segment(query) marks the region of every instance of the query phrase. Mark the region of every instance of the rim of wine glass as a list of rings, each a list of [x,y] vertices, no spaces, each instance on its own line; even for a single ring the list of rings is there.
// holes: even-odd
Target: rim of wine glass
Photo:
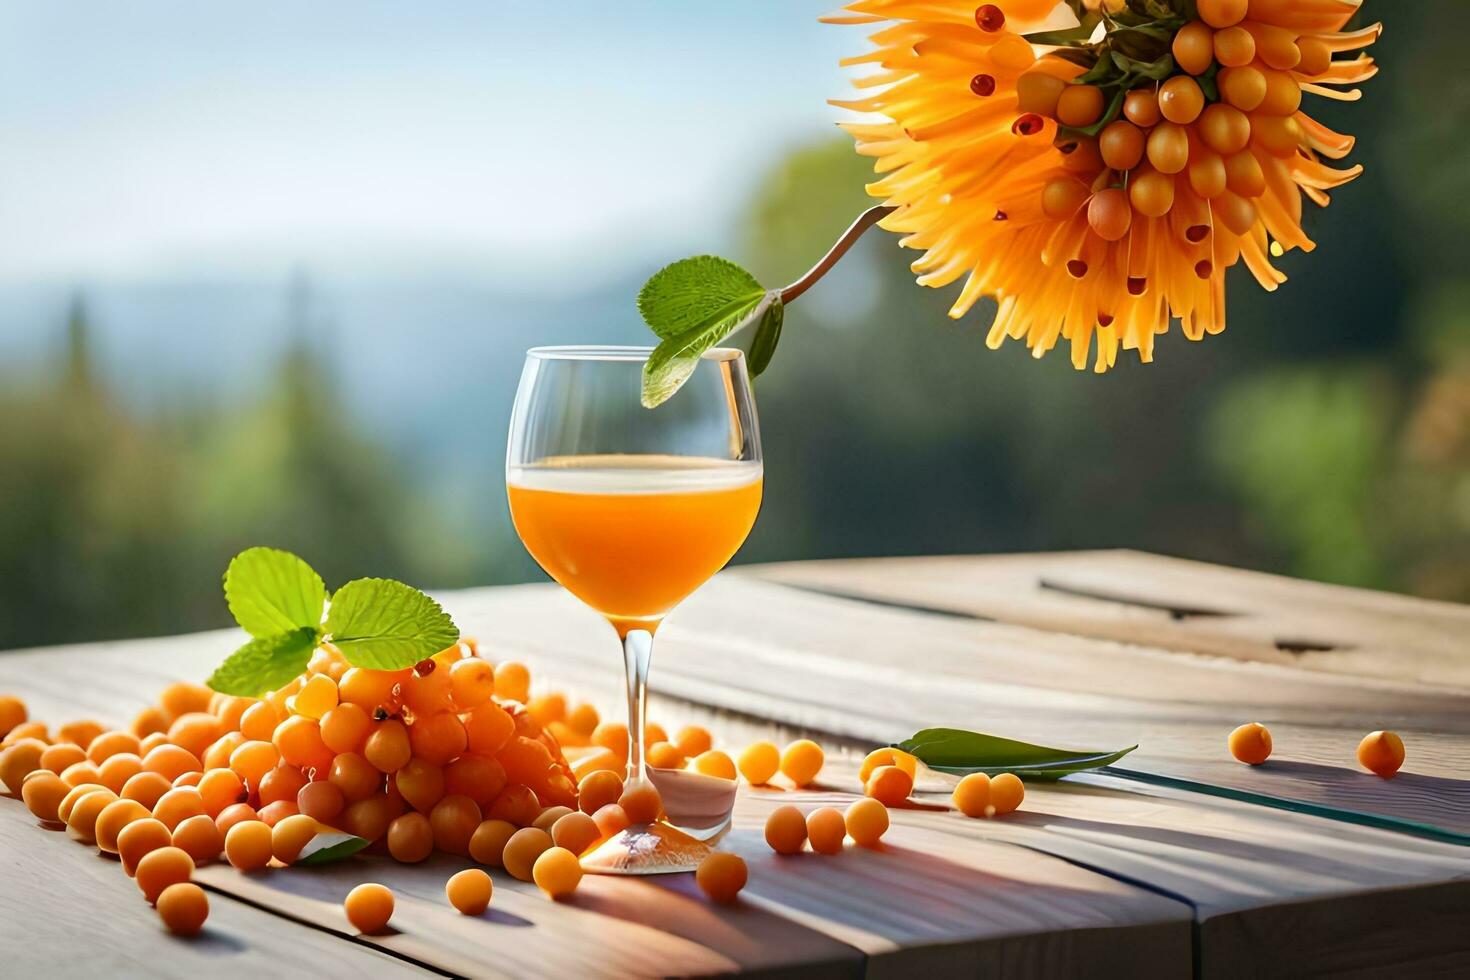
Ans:
[[[526,357],[542,360],[646,361],[656,348],[649,346],[624,345],[553,345],[532,347],[526,351]],[[745,353],[738,348],[716,347],[702,353],[701,359],[724,361],[740,359]]]

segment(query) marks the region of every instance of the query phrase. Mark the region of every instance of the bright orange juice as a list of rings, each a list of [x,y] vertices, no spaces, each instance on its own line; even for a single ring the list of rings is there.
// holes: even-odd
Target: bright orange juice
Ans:
[[[595,455],[551,458],[534,465],[511,467],[506,480],[512,519],[524,545],[545,571],[580,599],[606,616],[621,633],[634,628],[654,629],[660,619],[728,562],[744,541],[756,518],[762,495],[762,469],[760,463],[659,455]]]

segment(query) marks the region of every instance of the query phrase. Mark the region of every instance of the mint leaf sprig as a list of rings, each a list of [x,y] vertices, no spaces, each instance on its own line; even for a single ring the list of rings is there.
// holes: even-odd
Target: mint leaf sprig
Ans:
[[[408,667],[453,645],[459,638],[459,630],[438,603],[420,591],[392,579],[364,578],[343,584],[330,599],[322,578],[303,560],[289,552],[257,546],[235,556],[224,575],[224,593],[233,617],[252,639],[224,661],[206,682],[211,689],[228,695],[255,697],[282,686],[304,671],[317,645],[330,640],[352,666],[391,671]]]
[[[676,261],[660,270],[643,285],[637,300],[640,314],[661,341],[644,366],[641,401],[646,408],[655,408],[671,397],[691,376],[701,356],[737,331],[752,323],[758,324],[751,346],[749,365],[753,377],[761,374],[769,364],[781,336],[785,305],[795,300],[827,273],[865,231],[895,209],[878,205],[862,213],[815,266],[799,279],[782,289],[767,289],[736,263],[709,254]]]

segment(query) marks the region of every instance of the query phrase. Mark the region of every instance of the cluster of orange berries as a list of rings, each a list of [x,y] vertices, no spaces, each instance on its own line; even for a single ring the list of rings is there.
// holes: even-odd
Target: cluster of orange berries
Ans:
[[[1405,749],[1401,737],[1394,732],[1381,730],[1368,733],[1360,742],[1356,751],[1357,760],[1363,768],[1385,779],[1392,778],[1405,762]],[[1272,737],[1268,729],[1260,723],[1247,723],[1233,730],[1228,737],[1226,745],[1234,758],[1249,765],[1261,765],[1270,757],[1273,747]]]
[[[1050,218],[1070,217],[1086,206],[1089,226],[1102,240],[1119,241],[1129,232],[1135,214],[1160,219],[1176,207],[1176,187],[1185,181],[1190,189],[1231,232],[1244,235],[1257,221],[1256,199],[1267,191],[1269,174],[1280,169],[1278,161],[1296,153],[1302,134],[1294,117],[1301,103],[1302,85],[1322,76],[1331,66],[1332,51],[1322,39],[1249,19],[1248,0],[1197,0],[1198,19],[1183,26],[1172,40],[1172,55],[1180,74],[1126,92],[1119,117],[1103,126],[1095,138],[1064,133],[1059,144],[1068,175],[1052,179],[1042,191],[1041,208]],[[1110,107],[1102,87],[1066,79],[1056,70],[1076,67],[1047,57],[1017,79],[1018,117],[1014,130],[1024,135],[1042,131],[1042,116],[1076,130],[1096,126]],[[1180,215],[1190,241],[1202,241],[1209,233],[1207,214]],[[978,76],[971,86],[978,95],[988,95],[995,85]],[[1211,99],[1199,82],[1203,76],[1212,80]]]

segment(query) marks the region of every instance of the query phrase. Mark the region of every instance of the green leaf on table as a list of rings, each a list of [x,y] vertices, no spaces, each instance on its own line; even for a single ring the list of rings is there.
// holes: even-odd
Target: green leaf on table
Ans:
[[[372,841],[348,834],[336,832],[318,833],[305,845],[293,866],[319,866],[343,860],[356,854],[371,845]]]
[[[231,560],[224,577],[224,592],[229,609],[239,625],[256,638],[272,638],[302,628],[315,628],[320,625],[327,594],[323,580],[305,561],[290,552],[264,547],[254,547],[241,552]]]
[[[1052,748],[991,735],[950,728],[923,729],[895,747],[911,753],[933,770],[961,775],[979,771],[992,775],[1008,771],[1024,779],[1048,781],[1070,774],[1109,765],[1136,749],[1137,745],[1111,752]]]
[[[765,290],[751,274],[733,262],[715,256],[703,255],[674,262],[653,275],[640,290],[637,302],[641,316],[661,341],[644,367],[642,403],[652,409],[672,396],[694,371],[700,357],[734,331],[757,317],[764,318],[771,307],[780,303],[778,293]]]
[[[752,377],[759,376],[768,366],[774,354],[781,335],[784,318],[784,306],[779,297],[765,309],[761,317],[751,344],[749,356],[749,369]]]
[[[458,640],[459,632],[452,620],[433,599],[416,589],[395,580],[368,578],[345,583],[333,596],[326,623],[326,629],[335,645],[351,665],[372,669],[395,670],[410,666],[447,648]]]
[[[303,627],[276,636],[253,639],[235,652],[208,678],[207,685],[216,692],[243,697],[257,697],[285,685],[305,670],[318,640],[317,629],[309,627]]]

